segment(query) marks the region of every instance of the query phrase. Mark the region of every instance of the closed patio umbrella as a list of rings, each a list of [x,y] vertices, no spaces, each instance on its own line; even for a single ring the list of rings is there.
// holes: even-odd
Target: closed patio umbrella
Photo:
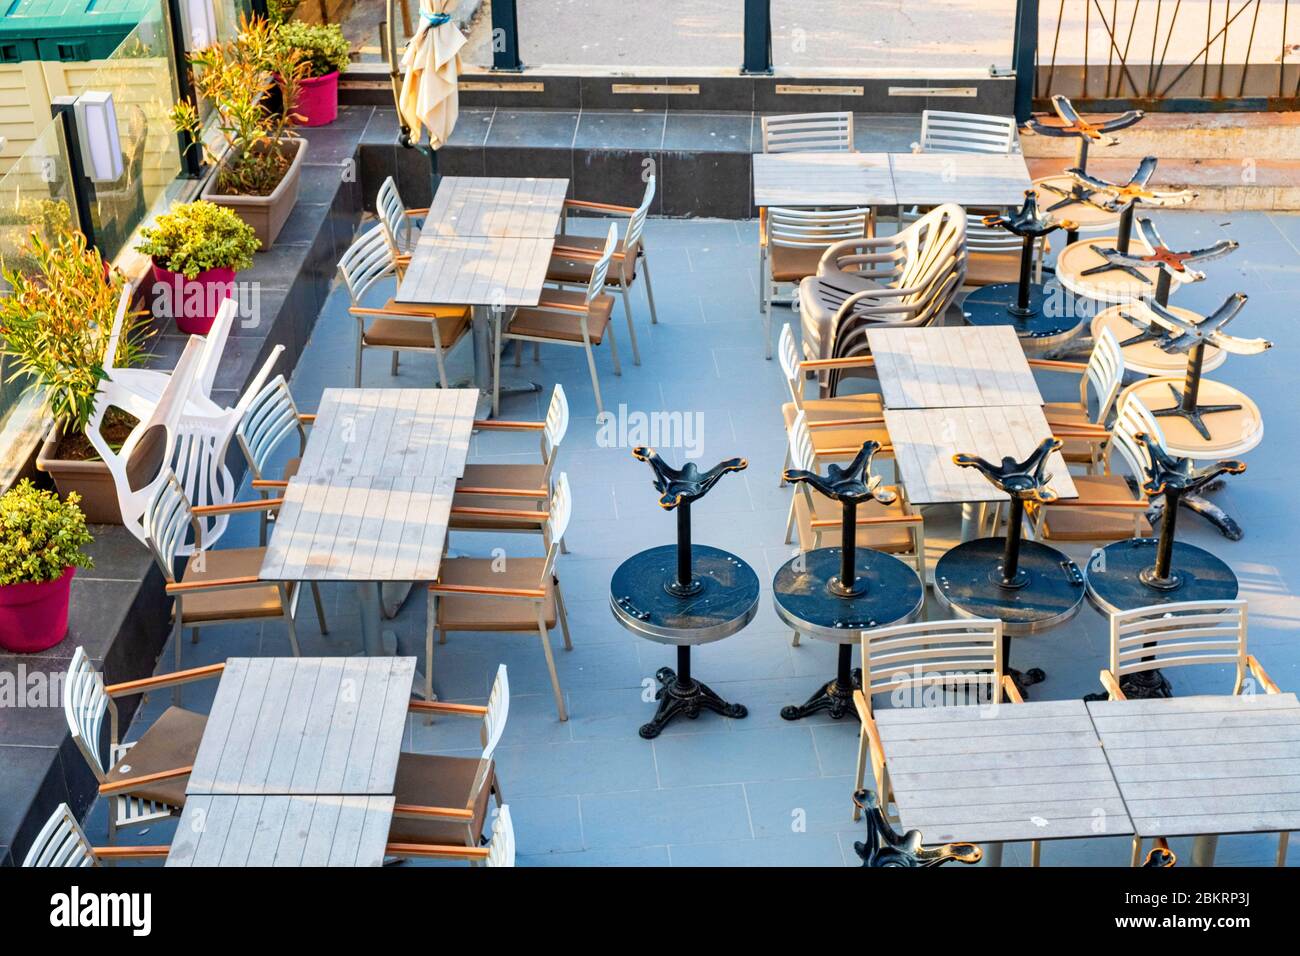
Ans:
[[[453,0],[420,0],[420,21],[401,60],[403,75],[397,103],[402,125],[410,130],[410,142],[419,143],[422,128],[428,130],[430,147],[436,150],[446,143],[454,127],[458,113],[457,81],[460,70],[459,50],[467,42],[446,11]]]

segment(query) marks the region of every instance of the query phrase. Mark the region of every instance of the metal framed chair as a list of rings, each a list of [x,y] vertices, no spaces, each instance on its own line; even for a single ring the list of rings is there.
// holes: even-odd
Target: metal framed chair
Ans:
[[[771,307],[782,286],[797,285],[804,279],[817,274],[819,263],[827,248],[840,241],[868,237],[874,234],[873,212],[867,208],[812,210],[777,207],[760,208],[759,234],[760,248],[759,279],[760,284],[759,301],[760,310],[764,315],[765,357],[772,358],[771,331],[772,322]]]
[[[93,847],[67,803],[60,803],[40,831],[25,856],[23,868],[87,868],[129,859],[165,859],[170,850],[168,846]]]
[[[604,291],[607,275],[617,244],[617,227],[611,223],[600,257],[593,265],[585,291],[544,290],[536,307],[518,307],[503,324],[501,311],[494,311],[495,338],[493,412],[499,414],[500,361],[505,342],[511,340],[553,344],[585,348],[598,413],[604,413],[593,349],[608,337],[615,375],[622,375],[611,320],[614,298]]]
[[[284,375],[278,375],[264,386],[249,402],[235,432],[236,438],[249,468],[250,486],[264,498],[270,497],[272,489],[283,489],[297,472],[306,446],[308,429],[317,416],[299,412]],[[297,453],[272,473],[272,460],[284,440],[296,433],[298,441]],[[262,514],[259,543],[265,544],[267,526],[273,515],[269,511]]]
[[[1015,151],[1017,140],[1017,124],[1014,116],[1008,116],[937,110],[923,110],[920,142],[913,144],[913,150],[927,152],[950,152],[1007,154]]]
[[[350,313],[357,323],[355,386],[361,387],[363,354],[367,349],[380,349],[392,352],[391,373],[396,375],[400,352],[433,353],[436,360],[439,387],[448,387],[444,356],[459,344],[470,341],[471,314],[468,306],[398,304],[390,297],[383,306],[374,307],[362,305],[368,294],[379,282],[398,275],[399,263],[385,228],[370,229],[356,239],[340,260],[338,268],[351,298]]]
[[[655,195],[656,179],[650,175],[641,204],[634,208],[565,200],[565,213],[548,268],[546,280],[562,289],[569,285],[588,286],[593,269],[603,253],[604,239],[597,236],[584,236],[567,233],[567,212],[572,208],[626,215],[628,219],[623,239],[617,243],[605,279],[606,288],[617,289],[621,294],[634,362],[640,364],[629,292],[637,277],[637,264],[641,263],[646,276],[646,289],[652,324],[657,323],[643,236],[646,219]]]
[[[1231,666],[1235,671],[1231,695],[1241,695],[1250,676],[1266,694],[1279,694],[1281,690],[1256,657],[1247,651],[1247,604],[1244,600],[1224,601],[1195,601],[1159,604],[1111,614],[1109,621],[1109,666],[1099,672],[1100,681],[1110,700],[1127,700],[1120,683],[1125,676],[1150,670],[1189,666]],[[1285,865],[1290,833],[1282,831],[1279,835],[1277,866]],[[1133,865],[1137,864],[1143,844],[1142,838],[1135,837],[1133,843]]]
[[[387,230],[387,236],[395,252],[402,257],[409,256],[418,240],[419,232],[428,213],[428,208],[409,209],[405,206],[393,177],[388,175],[381,185],[376,195],[376,209],[382,228]]]
[[[473,865],[480,865],[488,867],[514,867],[516,857],[516,840],[509,805],[501,805],[497,809],[486,846],[464,846],[390,842],[386,849],[386,855],[401,858],[447,859],[466,859]]]
[[[894,235],[843,241],[828,248],[819,265],[818,275],[801,281],[799,300],[805,358],[811,359],[844,358],[870,353],[865,333],[874,326],[927,326],[942,316],[962,284],[966,269],[965,212],[959,205],[949,203],[937,207]],[[839,373],[833,370],[829,375],[830,395],[838,381]]]
[[[560,624],[566,650],[573,649],[556,564],[561,544],[571,516],[572,501],[567,476],[562,472],[557,479],[546,517],[548,546],[544,558],[453,558],[442,560],[438,580],[428,585],[425,682],[424,694],[427,701],[433,700],[432,672],[434,643],[445,644],[448,632],[535,632],[540,636],[560,721],[568,719],[550,642],[550,630]]]
[[[1079,375],[1079,401],[1049,402],[1044,405],[1044,412],[1050,424],[1067,426],[1090,425],[1105,427],[1119,394],[1125,370],[1123,355],[1118,342],[1109,329],[1102,329],[1086,364],[1044,359],[1028,359],[1031,368],[1075,374]],[[1106,441],[1087,439],[1066,439],[1061,452],[1068,463],[1083,465],[1087,474],[1096,473]],[[1090,387],[1095,400],[1095,413],[1089,394]]]
[[[175,668],[180,670],[182,655],[182,631],[190,629],[192,641],[197,641],[201,627],[240,621],[284,618],[293,655],[300,655],[296,629],[296,614],[302,583],[261,581],[259,575],[266,547],[206,550],[200,519],[215,514],[261,513],[280,504],[281,499],[257,500],[220,505],[192,507],[175,475],[169,470],[145,517],[146,543],[163,575],[166,593],[175,598],[172,616]],[[192,531],[196,545],[180,577],[174,571],[176,544]],[[322,634],[328,632],[322,607],[317,603],[316,610]]]
[[[500,664],[485,706],[424,701],[411,702],[411,714],[423,714],[428,721],[437,714],[481,720],[482,753],[476,757],[449,756],[403,752],[399,755],[395,786],[395,804],[389,838],[390,843],[411,844],[460,844],[467,847],[478,846],[487,817],[489,798],[494,795],[499,808],[503,801],[496,775],[493,754],[504,732],[508,716],[510,696],[506,665]]]
[[[533,432],[540,436],[540,463],[468,463],[457,484],[448,525],[449,530],[541,533],[546,547],[546,503],[553,491],[553,474],[560,447],[569,426],[569,408],[563,387],[557,383],[554,387],[545,419],[540,421],[475,420],[474,428],[488,431]],[[513,517],[513,512],[532,511],[532,516],[525,518]]]
[[[107,800],[109,844],[114,843],[119,827],[144,825],[179,813],[185,804],[185,787],[207,722],[206,715],[171,706],[134,742],[120,743],[116,699],[220,676],[225,664],[218,664],[107,686],[82,647],[77,647],[69,664],[63,690],[63,706],[73,742],[82,754],[99,784],[99,795]],[[107,752],[100,746],[105,717],[108,721]]]
[[[806,151],[853,151],[853,112],[836,112],[786,114],[767,116],[761,118],[762,152],[767,153],[799,152]]]

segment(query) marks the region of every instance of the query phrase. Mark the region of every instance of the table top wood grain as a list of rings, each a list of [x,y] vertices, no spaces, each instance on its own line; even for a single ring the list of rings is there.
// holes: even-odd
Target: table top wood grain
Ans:
[[[899,472],[910,502],[916,505],[1000,501],[1009,498],[973,468],[957,466],[952,459],[958,453],[974,454],[996,463],[1008,455],[1018,461],[1026,459],[1041,442],[1052,434],[1040,405],[927,409],[886,409],[884,415]],[[1058,451],[1049,457],[1046,473],[1050,476],[1049,486],[1062,498],[1074,498],[1079,496],[1065,462]]]
[[[165,865],[171,867],[343,867],[382,866],[395,799],[392,795],[351,796],[343,795],[202,795],[188,796]]]
[[[519,305],[532,306],[538,303],[555,242],[555,238],[442,237],[421,235],[395,296],[395,303],[464,305],[504,307]]]
[[[939,327],[876,329],[868,332],[868,342],[875,362],[885,406],[892,409],[1030,405],[1042,404],[1042,396],[1014,329],[1009,326],[983,327]]]
[[[771,154],[761,153],[753,155],[753,173],[755,206],[894,206],[896,202],[887,153],[826,152],[804,152]]]
[[[384,476],[427,477],[463,475],[479,394],[478,389],[326,388],[297,473],[298,477],[335,479]]]
[[[427,213],[422,235],[448,237],[548,238],[554,236],[561,216],[569,180],[560,178],[468,177],[450,176],[442,179]]]
[[[436,580],[442,556],[456,480],[450,476],[351,477],[347,478],[291,479],[273,527],[260,572],[261,579],[277,581],[421,582]]]
[[[233,658],[226,662],[188,782],[186,794],[380,795],[393,793],[415,669],[415,657],[277,658]]]
[[[1032,187],[1024,156],[1020,154],[945,153],[889,153],[889,158],[894,190],[899,205],[935,205],[950,202],[973,207],[1019,206],[1024,200],[1024,193]]]
[[[1134,831],[1083,701],[1037,701],[1020,704],[978,705],[882,709],[875,712],[902,827],[919,830],[926,846],[954,842],[1001,842],[1129,835]]]
[[[1293,693],[1245,695],[1202,696],[1166,699],[1088,702],[1087,706],[1137,833],[1145,838],[1300,830],[1300,704]]]

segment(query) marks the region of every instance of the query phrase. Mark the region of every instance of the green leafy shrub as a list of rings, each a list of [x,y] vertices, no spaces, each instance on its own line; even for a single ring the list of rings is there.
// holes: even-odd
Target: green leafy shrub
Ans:
[[[166,269],[193,279],[202,271],[215,268],[228,268],[238,271],[252,266],[252,255],[261,247],[255,231],[230,209],[204,200],[174,205],[168,212],[157,217],[153,225],[141,229],[137,251],[152,257]]]
[[[26,389],[42,395],[65,435],[82,433],[92,412],[98,387],[105,374],[102,363],[125,278],[118,272],[107,268],[97,249],[87,247],[81,232],[65,228],[51,241],[33,232],[19,251],[28,268],[20,270],[5,264],[0,269],[10,294],[0,297],[0,353],[10,358],[12,369],[7,382],[22,382]],[[143,341],[149,333],[140,322],[143,312],[126,315],[114,363],[119,369],[140,365],[144,359]]]
[[[65,501],[50,491],[37,489],[30,480],[24,479],[0,498],[0,585],[49,582],[60,579],[67,567],[91,568],[94,561],[81,550],[93,540],[79,506],[79,496],[73,491]]]
[[[304,61],[309,65],[307,76],[313,78],[345,70],[350,62],[350,45],[338,24],[319,25],[289,20],[276,28],[276,43],[279,47],[302,52]]]

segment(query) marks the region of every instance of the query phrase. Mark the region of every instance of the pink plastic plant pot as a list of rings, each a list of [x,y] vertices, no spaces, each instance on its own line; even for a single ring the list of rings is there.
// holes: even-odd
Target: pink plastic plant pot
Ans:
[[[42,651],[60,642],[67,633],[70,589],[76,568],[69,566],[58,580],[40,583],[22,583],[0,586],[0,648],[11,652],[32,653]]]

